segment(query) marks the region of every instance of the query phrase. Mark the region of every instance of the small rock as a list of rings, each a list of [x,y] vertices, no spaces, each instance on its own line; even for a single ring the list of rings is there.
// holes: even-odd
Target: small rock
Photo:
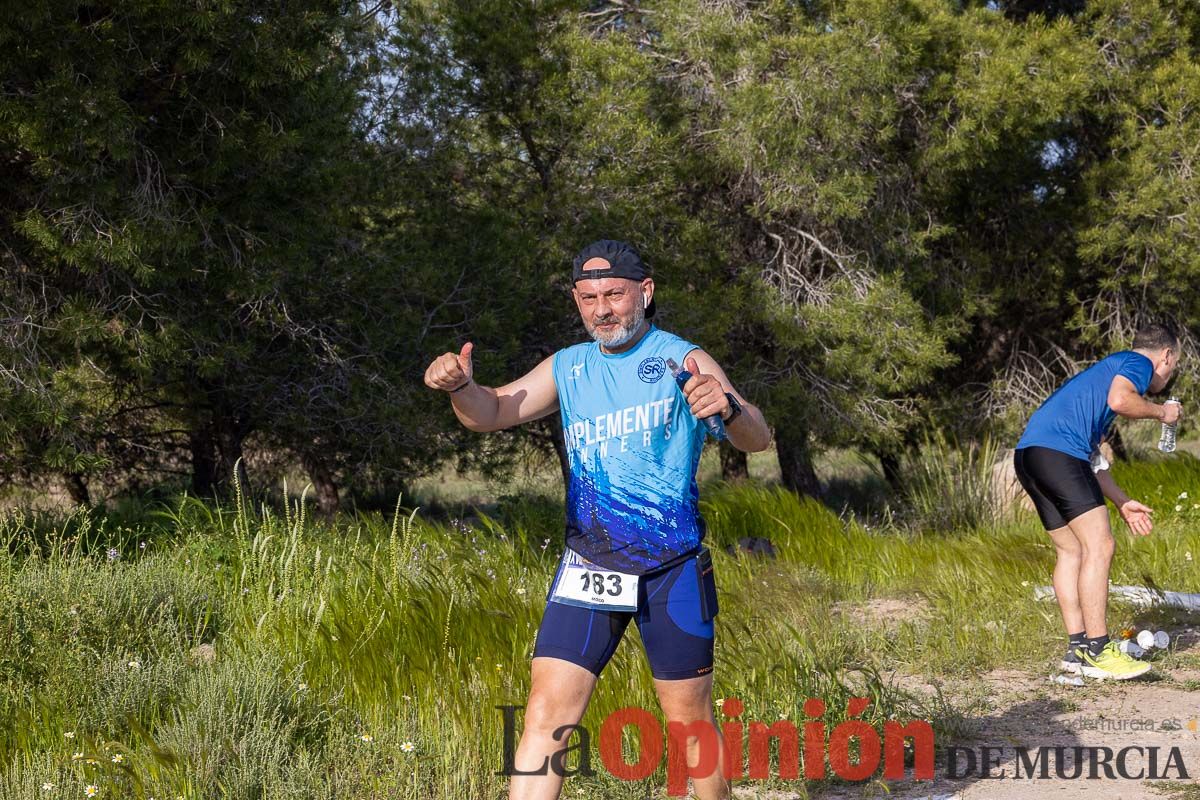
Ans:
[[[210,643],[203,643],[191,649],[189,655],[192,661],[196,663],[213,663],[216,658],[215,647]]]
[[[773,545],[769,539],[762,537],[741,537],[737,543],[726,548],[726,551],[731,555],[737,555],[742,552],[754,555],[767,557],[772,559],[776,557],[776,551]]]

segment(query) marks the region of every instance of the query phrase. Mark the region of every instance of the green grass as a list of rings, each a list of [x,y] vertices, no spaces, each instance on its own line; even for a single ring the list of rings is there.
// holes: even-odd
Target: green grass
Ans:
[[[1200,800],[1200,785],[1175,781],[1146,783],[1148,786],[1164,796],[1164,800]]]
[[[989,438],[977,445],[955,446],[942,437],[927,442],[921,452],[907,459],[902,481],[902,508],[905,519],[923,529],[946,533],[975,530],[988,527],[1003,517],[998,507],[1000,500],[993,470],[1000,448],[996,440]]]
[[[473,521],[429,522],[411,510],[341,519],[333,528],[311,521],[298,505],[282,515],[266,509],[213,509],[189,499],[140,522],[9,515],[0,526],[0,694],[0,800],[82,796],[85,785],[97,785],[101,797],[502,798],[502,726],[497,704],[523,704],[528,688],[528,665],[549,579],[561,546],[562,506],[543,496],[510,496]],[[910,697],[887,682],[892,672],[961,677],[1011,662],[1053,657],[1061,640],[1056,607],[1032,600],[1032,586],[1048,583],[1054,553],[1031,515],[951,534],[859,524],[777,488],[716,486],[703,499],[721,594],[716,671],[717,696],[743,699],[748,720],[799,719],[805,697],[823,697],[835,726],[852,694],[872,696],[869,719],[932,717],[940,734],[952,737],[985,698]],[[1158,507],[1156,535],[1135,540],[1120,533],[1113,580],[1200,592],[1200,577],[1186,553],[1200,554],[1196,512],[1177,495],[1200,496],[1200,460],[1122,467],[1117,479]],[[597,733],[603,716],[624,705],[656,707],[648,668],[633,629],[600,683],[584,724]],[[643,783],[626,784],[607,777],[571,778],[566,795],[620,798],[661,797],[662,773]],[[780,551],[774,562],[729,556],[724,548],[743,536],[767,536]],[[915,610],[899,619],[877,619],[859,605],[874,598],[900,599]],[[1137,610],[1115,604],[1109,622],[1114,629],[1138,618]]]

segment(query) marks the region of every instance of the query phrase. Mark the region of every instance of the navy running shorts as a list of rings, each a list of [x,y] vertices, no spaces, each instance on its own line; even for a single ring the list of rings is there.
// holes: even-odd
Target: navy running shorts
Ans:
[[[638,591],[638,611],[619,611],[581,607],[548,600],[537,636],[534,657],[549,657],[569,661],[599,675],[614,653],[630,621],[636,620],[654,679],[677,680],[707,675],[712,671],[714,659],[714,618],[718,610],[714,575],[708,550],[701,552],[662,570],[641,576]]]
[[[1032,500],[1043,525],[1047,531],[1063,528],[1072,520],[1086,512],[1105,505],[1104,496],[1089,462],[1050,448],[1033,446],[1015,450],[1014,467],[1018,480]]]

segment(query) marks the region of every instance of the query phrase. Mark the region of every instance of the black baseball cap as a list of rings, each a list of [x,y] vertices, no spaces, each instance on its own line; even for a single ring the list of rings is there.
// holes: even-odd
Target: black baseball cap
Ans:
[[[622,278],[639,281],[651,276],[648,269],[638,253],[630,244],[618,240],[602,239],[587,245],[576,256],[573,262],[572,283],[585,279]],[[645,310],[645,318],[652,318],[656,311],[655,301],[651,300],[650,304]]]

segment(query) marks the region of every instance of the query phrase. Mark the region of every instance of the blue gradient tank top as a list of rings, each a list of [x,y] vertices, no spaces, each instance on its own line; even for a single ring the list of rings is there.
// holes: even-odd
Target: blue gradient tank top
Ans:
[[[695,477],[705,438],[704,425],[693,416],[665,363],[669,357],[682,365],[687,354],[698,347],[653,325],[632,349],[618,354],[604,354],[596,342],[581,343],[555,353],[553,367],[570,470],[566,514],[566,546],[605,568],[636,574],[648,573],[696,550],[704,536]]]

